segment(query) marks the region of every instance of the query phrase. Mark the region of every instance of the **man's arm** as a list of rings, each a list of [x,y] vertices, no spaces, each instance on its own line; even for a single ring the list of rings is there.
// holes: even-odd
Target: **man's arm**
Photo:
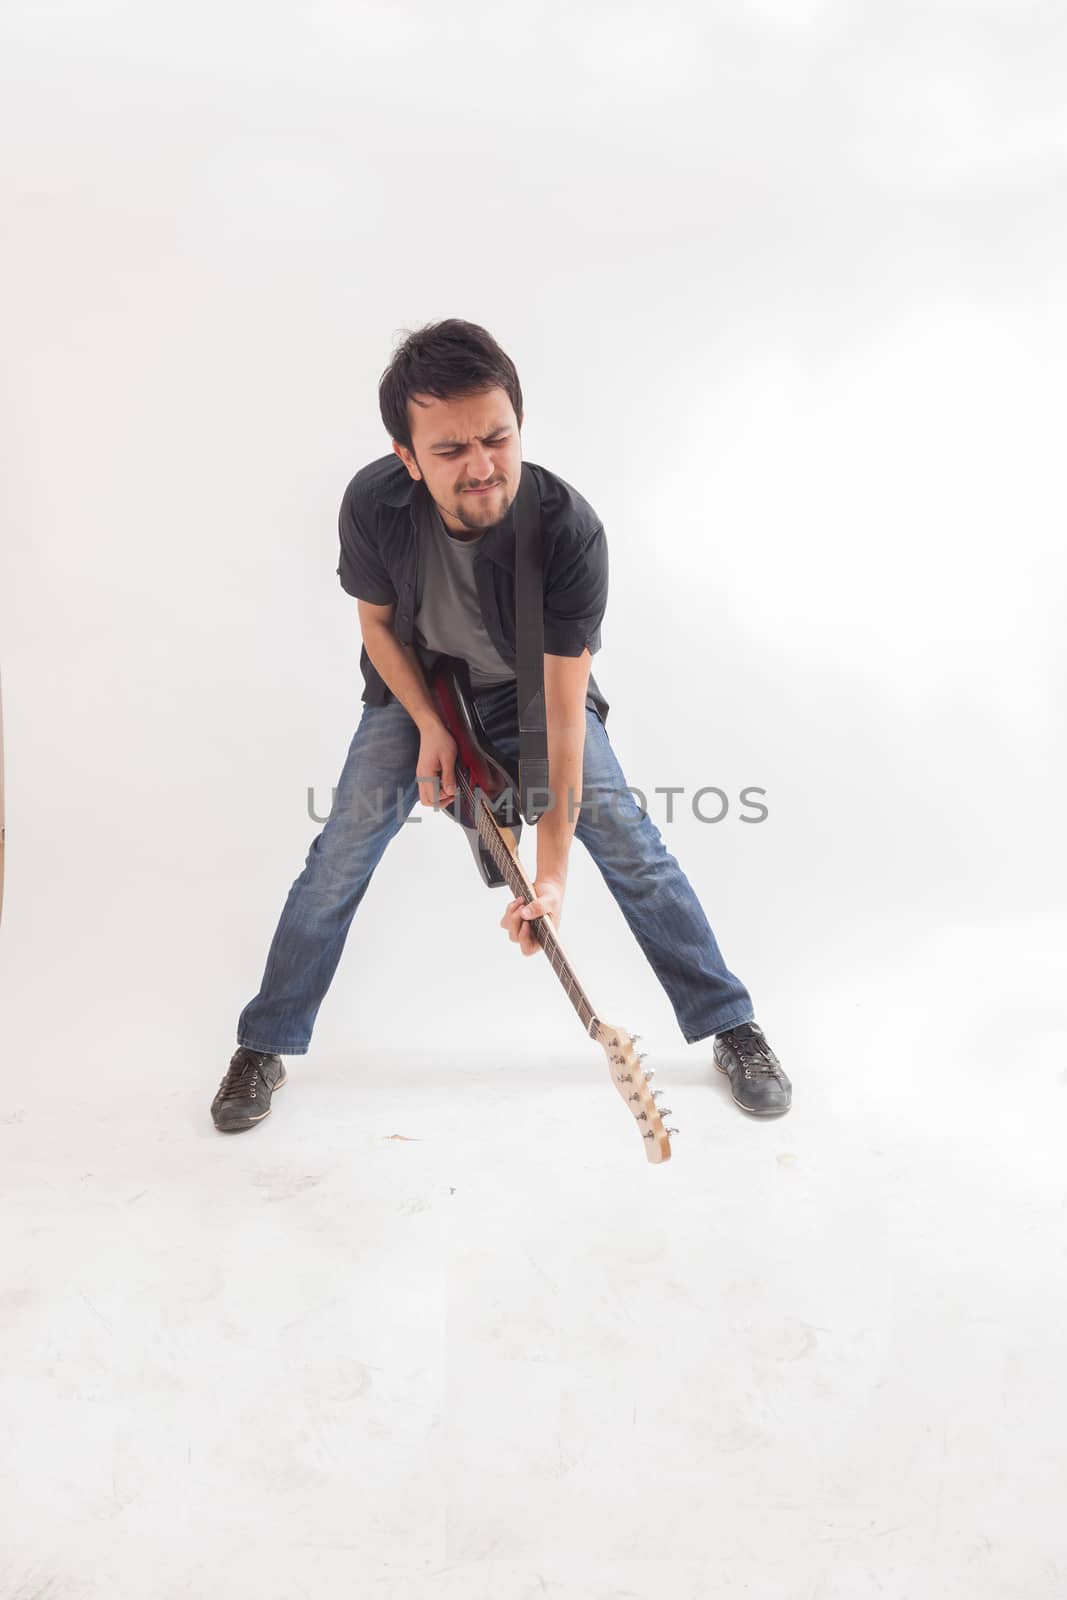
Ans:
[[[372,663],[388,687],[409,713],[420,729],[428,722],[439,721],[420,663],[412,646],[404,646],[397,638],[393,624],[396,604],[376,605],[358,599],[357,605],[362,637]]]
[[[581,804],[586,716],[585,702],[592,657],[587,646],[580,656],[544,655],[544,677],[550,790],[555,803],[536,823],[537,863],[534,900],[513,899],[506,908],[500,924],[525,955],[533,955],[541,948],[527,924],[545,913],[559,927],[566,884],[569,854]]]
[[[393,626],[395,603],[380,606],[358,599],[357,604],[362,636],[369,658],[388,688],[408,712],[418,727],[421,737],[420,755],[416,771],[419,781],[419,799],[424,806],[444,802],[455,794],[455,743],[435,707],[414,647],[399,642]],[[439,779],[439,794],[434,792],[434,777]]]
[[[565,886],[569,854],[581,801],[583,778],[583,755],[586,730],[586,697],[592,657],[587,646],[578,657],[550,655],[544,656],[544,678],[550,789],[556,803],[536,824],[538,880],[549,878]]]
[[[600,647],[600,625],[606,607],[608,588],[608,551],[603,526],[598,521],[590,528],[587,520],[583,533],[556,541],[551,567],[546,577],[544,605],[544,674],[550,787],[556,803],[537,823],[537,871],[533,901],[512,900],[500,922],[525,956],[535,954],[541,947],[527,925],[536,917],[547,914],[558,927],[561,916],[570,847],[577,823],[583,785],[583,758],[586,727],[585,702],[593,652]]]

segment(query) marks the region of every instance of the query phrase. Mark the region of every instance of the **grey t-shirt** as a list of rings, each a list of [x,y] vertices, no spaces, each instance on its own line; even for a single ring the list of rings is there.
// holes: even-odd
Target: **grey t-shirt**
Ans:
[[[474,557],[485,534],[461,538],[448,533],[437,506],[422,484],[417,496],[419,545],[413,643],[424,667],[437,651],[462,658],[468,665],[472,689],[477,690],[516,679],[515,671],[497,652],[483,624],[474,571]]]

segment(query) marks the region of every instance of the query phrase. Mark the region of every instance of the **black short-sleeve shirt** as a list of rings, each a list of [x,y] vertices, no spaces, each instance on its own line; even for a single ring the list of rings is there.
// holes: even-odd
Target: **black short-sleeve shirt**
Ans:
[[[345,592],[376,605],[395,604],[394,628],[401,643],[412,644],[417,589],[418,535],[416,492],[425,492],[394,451],[362,468],[346,487],[339,513],[340,558],[337,573]],[[561,477],[534,463],[524,460],[523,469],[534,473],[540,493],[544,559],[544,647],[547,654],[579,656],[587,645],[594,655],[601,646],[601,626],[608,594],[608,555],[604,527],[587,501]],[[483,623],[496,649],[509,665],[515,665],[514,528],[513,507],[481,540],[473,562]],[[360,664],[365,683],[362,701],[383,706],[394,697],[362,646]],[[586,704],[606,722],[608,703],[590,673]]]

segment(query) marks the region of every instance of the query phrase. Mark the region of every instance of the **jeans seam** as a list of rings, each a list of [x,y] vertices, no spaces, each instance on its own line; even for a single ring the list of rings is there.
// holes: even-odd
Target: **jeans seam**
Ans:
[[[284,1046],[273,1044],[268,1046],[260,1042],[255,1042],[246,1038],[238,1037],[237,1042],[238,1046],[256,1051],[256,1053],[286,1055],[302,1055],[308,1052],[309,1044]]]

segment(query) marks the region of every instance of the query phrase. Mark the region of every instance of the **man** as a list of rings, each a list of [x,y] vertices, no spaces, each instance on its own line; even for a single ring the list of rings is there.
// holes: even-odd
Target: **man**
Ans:
[[[335,804],[288,895],[269,951],[259,992],[239,1014],[236,1051],[210,1108],[219,1131],[247,1130],[270,1112],[272,1093],[287,1080],[282,1056],[306,1054],[315,1020],[338,963],[352,922],[378,861],[416,803],[431,805],[454,796],[456,747],[427,692],[426,670],[440,652],[466,660],[477,708],[488,736],[509,759],[517,755],[513,503],[521,476],[522,392],[514,364],[483,327],[450,318],[407,336],[380,381],[378,401],[393,451],[363,468],[349,483],[340,508],[340,583],[356,599],[362,635],[363,712],[340,777]],[[754,1016],[749,992],[724,964],[714,935],[688,879],[630,793],[606,732],[607,704],[591,672],[607,598],[608,560],[604,529],[589,503],[562,478],[528,462],[540,490],[544,556],[544,682],[550,790],[556,802],[536,823],[536,899],[509,902],[500,923],[525,956],[540,950],[528,921],[543,914],[560,926],[573,836],[587,847],[670,1000],[687,1043],[714,1036],[713,1060],[729,1077],[735,1101],[751,1113],[787,1111],[792,1087]]]

